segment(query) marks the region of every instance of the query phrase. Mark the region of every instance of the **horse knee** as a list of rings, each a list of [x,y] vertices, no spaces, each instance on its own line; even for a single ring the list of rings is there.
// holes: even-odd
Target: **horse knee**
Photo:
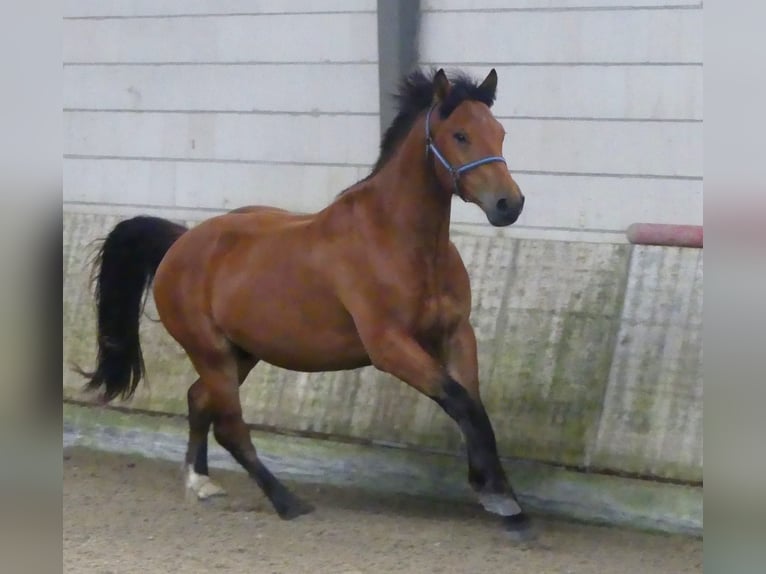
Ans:
[[[190,407],[199,408],[203,408],[207,405],[208,399],[208,392],[201,380],[197,379],[189,388],[187,392],[187,401]]]

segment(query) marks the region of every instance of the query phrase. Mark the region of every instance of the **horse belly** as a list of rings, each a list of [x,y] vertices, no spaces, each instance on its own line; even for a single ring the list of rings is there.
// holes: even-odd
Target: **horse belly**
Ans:
[[[230,315],[222,324],[230,340],[259,359],[285,369],[310,372],[350,369],[368,365],[369,359],[356,331],[353,321],[338,302],[331,297],[314,292],[304,293],[295,287],[288,287],[299,283],[283,282],[280,289],[269,290],[269,294],[247,295],[247,302],[238,313]]]
[[[313,336],[296,337],[292,333],[284,337],[278,335],[253,347],[254,355],[275,366],[290,370],[308,372],[315,372],[345,370],[366,366],[370,364],[369,358],[360,341],[333,337],[332,333],[319,333]]]

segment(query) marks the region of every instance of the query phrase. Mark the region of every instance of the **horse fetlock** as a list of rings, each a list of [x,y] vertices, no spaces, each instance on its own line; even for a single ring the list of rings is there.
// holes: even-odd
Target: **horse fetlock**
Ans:
[[[469,463],[468,476],[468,480],[469,484],[474,491],[477,493],[485,489],[486,481],[484,474],[477,469],[474,465]]]

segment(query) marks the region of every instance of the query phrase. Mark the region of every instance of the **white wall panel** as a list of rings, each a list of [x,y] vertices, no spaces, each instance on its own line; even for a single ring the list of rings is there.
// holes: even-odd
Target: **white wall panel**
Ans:
[[[333,200],[340,191],[365,176],[369,170],[365,167],[209,163],[170,161],[69,158],[64,161],[64,182],[68,201],[113,204],[134,204],[158,207],[223,210],[249,204],[264,204],[306,212],[319,210]],[[527,198],[524,212],[516,227],[547,228],[551,227],[574,230],[601,230],[622,232],[635,221],[659,223],[702,224],[702,181],[670,180],[662,181],[632,178],[519,175],[515,177]],[[455,199],[453,209],[453,222],[489,226],[480,207]]]
[[[616,9],[650,7],[678,7],[701,6],[701,0],[422,0],[421,6],[424,11],[447,10],[464,10],[468,11],[483,10],[513,10],[526,9],[535,10],[558,9],[585,10],[596,8]]]
[[[63,59],[65,63],[120,62],[140,63],[151,62],[358,62],[377,62],[377,34],[376,15],[372,13],[341,13],[337,14],[239,16],[235,17],[203,17],[152,19],[99,19],[65,20],[63,26]]]
[[[265,204],[298,211],[311,212],[325,207],[340,191],[367,175],[368,169],[342,166],[204,163],[173,161],[94,159],[69,158],[64,161],[63,178],[69,201],[93,204],[136,204],[151,207],[174,207],[186,209],[225,210],[251,204]]]
[[[321,163],[373,164],[378,154],[379,125],[375,116],[329,116],[198,114],[69,112],[65,117],[65,149],[67,154],[135,157]],[[568,121],[512,119],[502,121],[508,133],[503,153],[513,171],[556,172],[694,177],[701,175],[702,151],[702,125],[694,123],[578,122]]]
[[[499,77],[497,98],[493,111],[498,116],[525,116],[540,117],[701,120],[703,116],[703,100],[702,96],[703,66],[577,66],[555,65],[522,66],[489,64],[480,66],[460,66],[462,70],[479,80],[485,78],[491,67],[496,68]]]
[[[378,154],[379,123],[376,116],[319,116],[206,114],[68,112],[64,119],[64,151],[70,155],[230,160],[292,163],[373,164]]]
[[[702,62],[702,10],[623,10],[619,11],[505,12],[476,12],[472,13],[438,12],[425,13],[422,18],[421,59],[425,62],[477,63],[585,63],[589,62],[610,63]]]
[[[376,0],[202,0],[64,0],[64,17],[117,17],[160,16],[184,14],[189,15],[226,14],[329,12],[359,12],[376,10]]]
[[[75,111],[65,112],[65,200],[81,202],[155,205],[163,209],[223,209],[255,201],[311,211],[331,200],[338,191],[365,175],[377,156],[379,142],[376,2],[368,0],[312,2],[168,0],[164,2],[72,0],[65,4],[64,59],[64,107]],[[423,0],[422,63],[460,67],[480,78],[494,65],[501,76],[495,112],[508,130],[504,153],[529,199],[519,229],[592,230],[610,235],[635,221],[702,223],[702,12],[696,0],[617,0]],[[487,224],[478,208],[455,203],[455,222]]]
[[[512,170],[579,173],[698,177],[702,175],[703,131],[701,123],[600,122],[552,120],[504,119],[503,124],[507,132],[504,147],[504,155]]]
[[[69,66],[64,68],[64,108],[97,109],[253,111],[260,110],[287,112],[378,113],[379,107],[377,66],[373,64],[343,65],[300,65],[255,64],[242,66],[201,65],[195,66]]]
[[[525,207],[517,226],[541,228],[560,228],[572,230],[600,230],[624,232],[629,225],[636,222],[701,225],[703,221],[702,181],[580,176],[562,176],[521,174],[514,176],[526,197]],[[478,206],[455,200],[453,207],[453,222],[486,225],[486,217]]]

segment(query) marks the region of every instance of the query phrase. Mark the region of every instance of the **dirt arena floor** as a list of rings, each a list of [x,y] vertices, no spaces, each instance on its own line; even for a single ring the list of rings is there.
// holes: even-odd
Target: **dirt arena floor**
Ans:
[[[702,572],[702,541],[550,520],[537,521],[543,531],[537,544],[525,548],[509,541],[492,518],[473,507],[313,486],[287,484],[317,507],[315,513],[290,522],[279,520],[257,488],[243,473],[213,471],[230,495],[204,504],[184,502],[179,464],[73,448],[64,450],[63,547],[64,573],[135,574],[230,572],[324,574],[380,573],[605,574],[668,574]]]

